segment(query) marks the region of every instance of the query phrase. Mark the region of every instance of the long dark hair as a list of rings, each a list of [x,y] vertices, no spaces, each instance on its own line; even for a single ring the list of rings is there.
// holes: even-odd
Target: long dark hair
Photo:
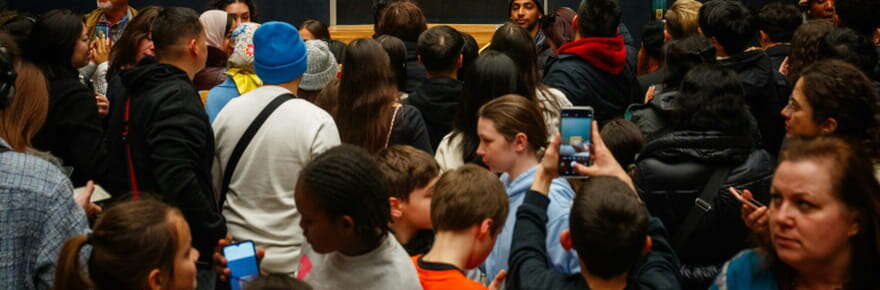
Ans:
[[[398,91],[390,67],[388,55],[377,41],[368,38],[354,39],[346,49],[335,117],[342,142],[361,146],[369,152],[374,154],[384,148],[390,128],[390,122],[394,109],[392,105],[398,101]]]
[[[332,40],[331,35],[327,26],[318,20],[312,19],[308,19],[301,24],[299,28],[308,30],[316,39],[321,40],[328,41]]]
[[[23,49],[24,57],[41,68],[48,79],[55,79],[64,71],[70,72],[76,69],[71,62],[75,46],[81,35],[84,26],[81,15],[76,14],[69,10],[51,10],[38,19],[29,36]]]
[[[878,96],[873,82],[860,70],[851,64],[838,60],[831,59],[814,63],[806,68],[801,75],[803,91],[805,97],[813,109],[812,119],[816,122],[821,122],[833,117],[837,123],[837,127],[833,134],[861,144],[875,163],[880,161],[880,112],[878,108]]]
[[[403,41],[394,36],[388,35],[379,35],[376,39],[388,55],[391,68],[395,78],[395,82],[398,88],[405,88],[407,83],[406,66],[406,60],[407,54],[406,47]]]
[[[180,247],[181,234],[172,219],[183,219],[182,214],[176,209],[157,201],[142,200],[125,202],[112,207],[99,218],[92,234],[75,236],[65,243],[60,254],[55,275],[55,290],[91,289],[145,289],[150,272],[154,269],[159,269],[162,276],[163,287],[169,286],[174,276],[175,257]],[[86,243],[93,247],[88,260],[88,275],[84,277],[79,261],[81,250]]]
[[[478,112],[481,106],[498,97],[517,92],[518,74],[515,62],[503,53],[492,50],[487,50],[475,60],[471,68],[467,72],[467,76],[462,89],[461,100],[454,122],[453,139],[460,135],[462,139],[462,157],[465,162],[471,162],[480,163],[481,158],[475,154],[480,142],[477,133]]]
[[[141,10],[137,16],[127,25],[122,35],[113,46],[109,58],[109,68],[106,76],[108,83],[125,68],[135,66],[138,61],[136,58],[141,41],[149,38],[153,20],[157,17],[162,8],[157,6],[150,6]]]
[[[865,148],[836,137],[824,136],[810,139],[794,138],[788,141],[780,156],[780,162],[823,161],[830,166],[828,173],[833,178],[832,191],[841,202],[845,204],[848,211],[856,214],[859,225],[859,233],[849,239],[851,251],[851,260],[847,270],[848,278],[844,289],[873,289],[880,282],[880,278],[877,274],[880,270],[880,185],[874,174],[874,165],[868,158],[862,158]],[[767,266],[779,276],[783,283],[793,281],[796,274],[792,267],[780,261],[771,241],[765,238],[760,247],[761,251],[767,258]]]
[[[539,69],[537,62],[537,50],[533,39],[527,31],[518,25],[508,22],[501,26],[494,34],[489,49],[495,50],[504,53],[513,60],[517,65],[519,73],[518,82],[518,90],[519,94],[533,101],[537,100],[537,93],[539,91],[550,99],[552,105],[557,111],[561,106],[551,97],[548,86],[544,85],[540,78]],[[542,108],[546,111],[552,108]]]

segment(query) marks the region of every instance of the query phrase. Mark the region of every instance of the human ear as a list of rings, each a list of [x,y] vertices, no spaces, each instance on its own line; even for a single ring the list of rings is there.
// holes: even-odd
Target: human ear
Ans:
[[[191,55],[194,56],[198,56],[200,52],[199,51],[197,43],[197,39],[191,39],[187,45],[187,48]]]
[[[147,283],[148,285],[151,290],[161,289],[162,283],[159,269],[152,269],[148,275],[147,279]]]
[[[561,231],[560,236],[560,243],[564,249],[568,251],[573,249],[573,243],[571,239],[571,237],[570,230],[565,230]]]
[[[834,132],[835,132],[838,127],[838,124],[835,118],[829,118],[820,123],[820,129],[823,134],[830,134]]]
[[[403,202],[399,199],[395,197],[389,197],[389,201],[391,213],[391,216],[394,222],[395,221],[402,217],[402,204]]]
[[[491,232],[492,226],[494,223],[492,219],[487,218],[482,221],[477,232],[477,238],[480,240],[484,239],[483,238],[491,236],[493,233]]]
[[[528,136],[521,132],[515,135],[514,140],[515,151],[520,152],[526,151],[528,147]]]
[[[355,228],[355,223],[351,217],[347,215],[343,215],[337,219],[338,227],[342,230],[345,235],[349,236],[353,236],[355,231],[354,226]]]

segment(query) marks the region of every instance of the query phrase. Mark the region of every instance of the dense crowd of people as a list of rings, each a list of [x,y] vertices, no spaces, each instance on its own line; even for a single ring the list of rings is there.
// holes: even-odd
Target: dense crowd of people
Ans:
[[[97,0],[98,9],[84,16],[60,8],[41,15],[0,12],[0,285],[8,289],[229,289],[231,270],[223,246],[251,240],[261,275],[242,289],[875,289],[880,283],[880,16],[880,2],[869,0],[782,0],[751,8],[739,0],[678,0],[643,29],[638,43],[623,22],[620,0],[582,0],[578,7],[549,9],[542,0],[509,0],[509,22],[499,25],[488,44],[481,48],[473,36],[446,25],[429,26],[418,3],[408,0],[377,1],[373,8],[375,36],[341,42],[319,21],[258,23],[258,8],[252,0],[218,0],[200,14],[191,8],[150,6],[136,9],[125,0]],[[562,110],[576,106],[593,107],[589,163],[572,165],[581,178],[559,177]]]

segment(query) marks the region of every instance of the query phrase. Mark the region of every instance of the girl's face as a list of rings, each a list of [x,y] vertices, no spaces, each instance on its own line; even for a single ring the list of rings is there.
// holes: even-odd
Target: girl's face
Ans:
[[[173,220],[180,236],[178,249],[175,257],[173,284],[171,288],[177,290],[192,290],[196,288],[197,284],[197,275],[196,262],[199,257],[199,252],[191,246],[192,239],[189,226],[185,220],[179,215],[175,213]]]
[[[513,169],[518,158],[517,149],[514,143],[510,141],[503,135],[497,131],[494,121],[489,119],[479,118],[477,131],[480,139],[480,144],[476,153],[481,156],[484,163],[489,166],[490,171],[497,173],[501,173],[508,172]]]
[[[154,45],[153,41],[148,38],[143,38],[138,44],[136,59],[137,62],[140,62],[147,55],[151,56],[155,56]]]
[[[84,24],[81,33],[79,37],[76,41],[74,45],[73,52],[71,58],[71,63],[76,69],[81,68],[89,64],[89,55],[90,45],[89,38],[87,33],[87,29]]]
[[[302,39],[305,41],[311,40],[315,40],[315,39],[314,35],[307,29],[303,28],[299,30],[299,33]]]
[[[233,15],[236,23],[241,23],[252,22],[251,16],[251,12],[246,4],[241,2],[236,2],[226,6],[225,11],[229,14]]]
[[[851,248],[849,240],[860,231],[856,216],[838,197],[832,187],[832,177],[830,161],[822,160],[805,160],[803,161],[786,161],[780,164],[773,179],[771,191],[771,201],[768,212],[772,244],[780,260],[791,266],[812,266],[849,263]]]
[[[814,111],[812,105],[808,102],[803,90],[803,78],[797,81],[788,104],[781,113],[785,120],[785,125],[788,136],[814,137],[823,134],[821,126],[814,120],[813,115]]]
[[[300,221],[300,226],[308,242],[317,253],[325,254],[337,251],[343,248],[344,238],[344,229],[340,218],[336,217],[332,217],[313,200],[310,196],[315,193],[304,192],[302,185],[298,184],[294,196],[297,208],[301,216]]]

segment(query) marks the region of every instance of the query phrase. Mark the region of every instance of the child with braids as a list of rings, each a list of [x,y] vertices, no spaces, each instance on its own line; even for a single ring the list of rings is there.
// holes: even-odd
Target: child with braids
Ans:
[[[417,273],[406,251],[390,233],[389,225],[391,216],[387,183],[375,159],[362,148],[351,145],[341,145],[319,155],[308,164],[299,175],[294,196],[301,217],[300,225],[308,243],[303,248],[297,277],[309,284],[316,290],[327,289],[421,289]],[[215,271],[221,274],[221,281],[229,274],[225,259],[218,250],[230,241],[221,239],[214,254],[214,260],[219,266]],[[263,255],[258,250],[258,257]]]

